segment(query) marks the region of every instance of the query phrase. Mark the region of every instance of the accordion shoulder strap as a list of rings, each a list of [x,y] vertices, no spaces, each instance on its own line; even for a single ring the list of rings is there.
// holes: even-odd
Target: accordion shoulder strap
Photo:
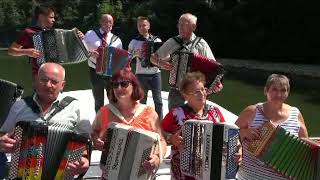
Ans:
[[[131,120],[128,122],[121,113],[114,105],[110,104],[107,105],[111,112],[115,115],[123,122],[130,125],[141,112],[143,112],[143,111],[147,106],[140,104],[140,105],[135,112],[135,113]]]
[[[111,38],[110,42],[109,46],[110,45],[118,39],[119,37],[113,34]]]
[[[62,110],[69,105],[72,101],[76,100],[76,99],[70,96],[67,96],[63,98],[59,103],[54,110],[49,116],[47,119],[44,120],[48,121],[56,114]]]
[[[197,36],[193,41],[189,41],[185,43],[183,41],[179,36],[176,36],[172,38],[181,46],[175,51],[177,52],[182,50],[185,49],[191,52],[200,41],[202,38]],[[186,47],[189,45],[191,44],[191,48],[189,49]]]

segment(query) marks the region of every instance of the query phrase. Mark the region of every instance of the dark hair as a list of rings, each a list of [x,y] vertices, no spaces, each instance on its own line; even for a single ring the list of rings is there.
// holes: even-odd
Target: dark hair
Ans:
[[[135,101],[143,99],[144,95],[144,92],[138,80],[134,74],[129,70],[125,68],[118,71],[117,73],[112,76],[111,81],[123,80],[127,80],[130,81],[133,87],[133,92],[131,97],[133,101]],[[109,100],[115,103],[117,102],[117,100],[114,94],[113,88],[112,87],[109,91]]]
[[[202,73],[198,71],[194,72],[186,73],[186,74],[181,81],[179,85],[180,85],[179,87],[179,91],[182,93],[186,93],[188,87],[191,83],[195,81],[199,81],[203,83],[204,85],[206,84],[205,75]]]
[[[150,19],[148,17],[144,16],[139,16],[137,19],[137,21],[141,21],[145,20],[149,22],[150,22]]]
[[[36,7],[34,11],[34,19],[37,20],[39,16],[39,15],[43,14],[41,15],[48,15],[53,12],[55,13],[55,9],[54,8],[51,4],[47,3],[43,4],[42,4]]]

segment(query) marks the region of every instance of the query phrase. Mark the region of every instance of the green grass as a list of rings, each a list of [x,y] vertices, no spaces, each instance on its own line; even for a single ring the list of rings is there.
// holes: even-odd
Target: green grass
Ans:
[[[209,99],[219,104],[237,115],[248,105],[265,101],[265,98],[263,94],[263,81],[258,85],[254,84],[228,76],[224,80],[224,88],[220,93],[210,96]],[[320,96],[313,90],[306,87],[303,90],[294,88],[290,94],[288,101],[290,105],[298,107],[303,114],[310,136],[320,136],[320,122],[318,122],[318,111],[320,108]],[[9,80],[17,83],[21,85],[25,88],[25,95],[28,95],[32,93],[31,78],[31,66],[27,57],[11,57],[7,56],[5,51],[0,51],[0,78]],[[87,62],[83,62],[83,63],[71,65],[65,65],[66,71],[66,79],[67,83],[65,89],[67,91],[81,89],[89,89],[90,87]],[[168,72],[162,71],[163,86],[163,90],[168,90]]]

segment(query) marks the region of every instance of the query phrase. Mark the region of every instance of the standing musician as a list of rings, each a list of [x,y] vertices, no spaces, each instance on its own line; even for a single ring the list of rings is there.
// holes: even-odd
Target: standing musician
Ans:
[[[151,59],[152,63],[163,69],[167,70],[171,70],[172,66],[170,62],[170,56],[178,50],[186,50],[193,53],[199,54],[213,60],[215,60],[214,56],[207,42],[202,38],[198,37],[193,33],[196,29],[197,17],[190,13],[186,13],[181,15],[179,19],[178,26],[179,35],[175,37],[168,39],[153,55]],[[168,106],[170,111],[171,108],[177,107],[184,104],[184,100],[182,96],[179,91],[175,88],[170,88],[168,100],[169,100]],[[221,83],[218,83],[214,91],[216,92],[220,91],[223,87]],[[182,48],[184,45],[186,49]],[[192,49],[190,48],[195,47]]]
[[[99,150],[103,150],[104,144],[105,142],[102,140],[106,138],[106,131],[108,127],[111,122],[116,122],[121,123],[135,127],[158,133],[160,135],[161,151],[155,154],[150,156],[150,160],[143,163],[145,169],[151,172],[159,168],[160,163],[160,159],[165,155],[166,151],[166,143],[162,135],[159,118],[157,114],[152,107],[146,105],[139,102],[143,97],[144,93],[136,77],[132,72],[127,69],[122,69],[113,76],[111,80],[111,87],[113,87],[109,90],[110,98],[110,104],[103,106],[98,112],[94,121],[92,125],[93,132],[92,136],[95,148]]]
[[[186,99],[187,103],[181,106],[171,109],[167,115],[164,118],[161,124],[161,127],[165,134],[166,140],[168,144],[172,144],[171,149],[171,176],[176,180],[192,180],[195,178],[182,174],[180,166],[180,152],[183,148],[183,138],[181,135],[181,128],[184,122],[190,119],[205,120],[209,120],[215,122],[226,122],[220,110],[216,107],[206,104],[206,97],[207,97],[205,85],[205,76],[200,72],[193,72],[191,73],[187,73],[182,80],[179,89],[184,98]],[[241,161],[241,151],[239,148],[239,153],[236,154],[236,161],[239,162]]]
[[[145,95],[141,102],[145,104],[147,100],[147,96],[148,90],[152,91],[153,100],[155,105],[155,109],[159,116],[161,121],[163,116],[162,108],[163,104],[161,94],[161,73],[158,67],[148,65],[145,61],[150,61],[149,57],[143,57],[142,54],[148,54],[148,52],[142,52],[147,50],[143,49],[144,45],[147,41],[151,41],[155,43],[157,42],[161,42],[160,38],[149,33],[150,26],[150,22],[148,17],[139,16],[137,19],[137,28],[139,32],[139,35],[130,41],[127,51],[137,53],[142,55],[136,58],[136,75],[140,82],[143,86]]]
[[[109,14],[102,14],[99,22],[100,24],[100,29],[89,30],[85,35],[84,40],[87,46],[92,57],[88,61],[90,79],[92,88],[92,92],[94,97],[95,103],[95,111],[97,112],[104,104],[104,88],[107,92],[110,88],[110,78],[104,77],[96,73],[96,59],[100,56],[97,50],[100,46],[105,47],[110,46],[122,49],[122,43],[119,37],[118,37],[111,32],[113,27],[114,21],[113,17]]]
[[[33,96],[30,96],[15,102],[12,107],[5,122],[0,129],[0,151],[2,152],[11,153],[14,149],[16,141],[13,137],[12,131],[13,132],[17,122],[22,120],[25,121],[46,121],[53,124],[55,122],[68,125],[74,128],[73,130],[79,133],[89,135],[91,130],[90,121],[88,120],[81,119],[79,105],[77,100],[68,96],[71,100],[67,101],[61,92],[63,90],[65,83],[65,70],[61,65],[53,63],[45,63],[40,66],[38,75],[35,82],[35,92]],[[79,162],[69,163],[67,168],[75,174],[81,174],[86,172],[89,166],[88,153],[86,151]],[[62,109],[60,104],[63,101],[68,104]]]
[[[262,180],[287,179],[283,176],[276,172],[254,156],[248,151],[248,145],[260,137],[259,129],[264,123],[269,121],[275,125],[279,125],[292,134],[302,138],[307,138],[308,134],[303,117],[298,108],[289,105],[285,103],[288,97],[290,89],[289,79],[285,76],[280,74],[273,74],[268,77],[264,90],[264,93],[268,101],[246,107],[239,116],[236,122],[240,129],[240,136],[243,147],[243,162],[239,169],[238,176],[239,179],[255,179]]]
[[[55,10],[52,6],[48,5],[42,5],[37,7],[36,7],[34,11],[34,18],[37,22],[35,24],[21,31],[17,39],[10,46],[8,50],[8,54],[12,56],[27,56],[31,59],[32,67],[32,76],[33,82],[34,82],[38,73],[39,66],[37,63],[36,58],[40,57],[42,53],[34,48],[32,36],[36,33],[53,27],[55,20]]]

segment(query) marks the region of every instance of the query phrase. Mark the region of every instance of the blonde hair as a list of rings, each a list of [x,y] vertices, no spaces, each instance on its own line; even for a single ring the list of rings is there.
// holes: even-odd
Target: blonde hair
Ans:
[[[266,90],[268,90],[272,85],[276,85],[282,87],[286,87],[288,92],[290,91],[290,85],[289,80],[285,75],[279,74],[271,74],[268,78],[265,85]]]
[[[186,74],[181,81],[179,85],[179,91],[182,93],[186,93],[188,86],[193,82],[197,81],[201,82],[205,85],[206,82],[204,74],[198,71],[196,72],[186,73]]]
[[[187,20],[192,24],[196,25],[197,23],[197,17],[194,15],[190,13],[184,13],[186,14],[182,14],[179,19],[179,20],[182,19],[186,19]]]

